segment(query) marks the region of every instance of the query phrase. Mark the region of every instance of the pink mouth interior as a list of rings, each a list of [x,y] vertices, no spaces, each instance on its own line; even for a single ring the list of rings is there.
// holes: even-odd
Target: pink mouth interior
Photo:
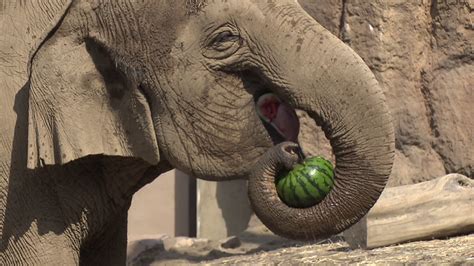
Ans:
[[[260,117],[266,122],[273,126],[277,131],[285,140],[290,141],[296,142],[298,137],[299,131],[299,121],[297,116],[295,110],[285,103],[280,100],[277,96],[271,93],[267,93],[259,97],[257,104],[257,111]]]

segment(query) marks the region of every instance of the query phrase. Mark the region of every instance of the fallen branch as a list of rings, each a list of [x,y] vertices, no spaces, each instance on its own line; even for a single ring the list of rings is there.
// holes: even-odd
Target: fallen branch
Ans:
[[[462,175],[452,174],[434,180],[416,184],[389,188],[385,189],[378,201],[366,216],[354,226],[344,232],[344,237],[352,248],[372,248],[412,241],[446,237],[470,233],[474,232],[474,181]]]

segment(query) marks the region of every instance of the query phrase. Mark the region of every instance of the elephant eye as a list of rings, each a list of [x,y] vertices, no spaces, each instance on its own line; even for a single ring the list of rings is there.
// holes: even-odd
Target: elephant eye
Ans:
[[[225,31],[221,32],[213,39],[212,44],[212,48],[213,48],[218,51],[224,51],[232,47],[232,45],[240,41],[240,36],[236,35],[230,31]]]
[[[223,59],[228,57],[235,53],[242,45],[243,41],[240,35],[237,30],[232,27],[228,26],[224,26],[217,31],[211,35],[203,52],[204,56],[211,59]]]

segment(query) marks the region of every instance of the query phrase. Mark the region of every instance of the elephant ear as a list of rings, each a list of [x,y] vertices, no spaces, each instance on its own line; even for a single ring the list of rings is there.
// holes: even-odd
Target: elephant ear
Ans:
[[[63,164],[90,155],[102,155],[132,157],[138,157],[153,165],[159,162],[158,147],[149,105],[138,84],[130,80],[116,68],[115,64],[103,49],[94,43],[82,41],[57,32],[44,43],[33,59],[31,68],[29,105],[28,168],[32,169],[45,165]]]

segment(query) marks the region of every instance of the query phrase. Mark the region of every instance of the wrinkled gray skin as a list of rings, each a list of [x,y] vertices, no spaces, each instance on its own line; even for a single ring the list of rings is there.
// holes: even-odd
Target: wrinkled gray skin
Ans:
[[[274,231],[290,238],[311,239],[337,233],[354,223],[368,211],[378,197],[390,172],[393,158],[393,131],[382,93],[369,69],[355,53],[308,16],[294,0],[265,1],[261,0],[216,1],[138,1],[48,0],[5,4],[0,7],[2,32],[7,36],[0,45],[0,76],[1,84],[0,143],[1,264],[82,265],[119,265],[125,263],[127,213],[133,193],[164,171],[177,168],[199,178],[214,180],[226,180],[249,177],[249,196],[257,214]],[[273,183],[274,175],[283,167],[290,167],[297,158],[293,153],[294,143],[282,142],[272,128],[261,123],[255,109],[255,99],[264,92],[273,92],[292,108],[306,110],[326,132],[336,155],[336,187],[318,206],[302,210],[289,208],[278,199]]]

